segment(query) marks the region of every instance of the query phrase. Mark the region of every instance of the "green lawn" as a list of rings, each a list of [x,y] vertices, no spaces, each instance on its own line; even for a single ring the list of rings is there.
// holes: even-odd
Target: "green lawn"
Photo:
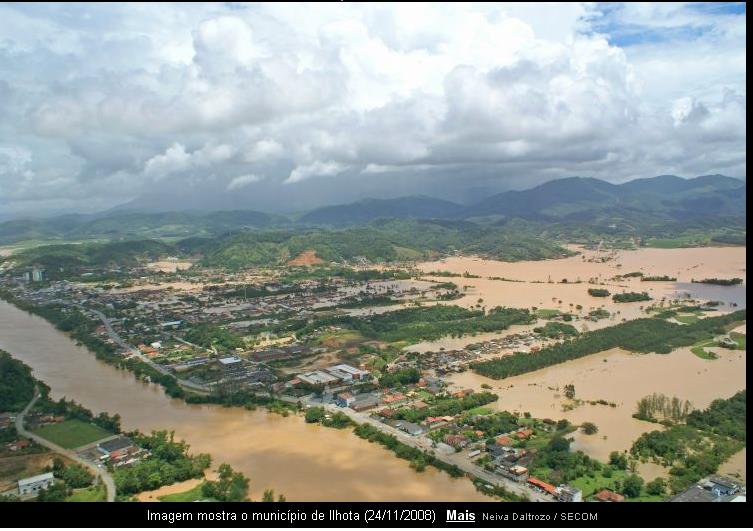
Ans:
[[[419,398],[420,399],[424,401],[428,400],[433,398],[434,395],[433,395],[427,391],[422,389],[415,389],[414,391]]]
[[[559,315],[560,311],[556,309],[538,309],[536,312],[536,316],[543,319],[550,319],[558,315]]]
[[[584,499],[596,493],[605,488],[613,490],[615,485],[616,481],[624,479],[627,475],[626,471],[617,470],[613,470],[611,478],[607,478],[599,473],[592,478],[588,476],[583,476],[570,482],[571,485],[581,490],[583,494]]]
[[[106,501],[106,491],[102,486],[98,485],[82,489],[77,489],[64,501],[71,502],[93,502]]]
[[[709,244],[709,236],[695,234],[693,235],[684,235],[673,238],[649,238],[645,243],[645,247],[650,247],[667,249],[671,249],[689,247],[703,246]]]
[[[676,320],[684,324],[692,324],[696,322],[700,318],[696,315],[690,314],[686,315],[679,315],[675,317]]]
[[[741,350],[746,350],[746,335],[738,332],[730,332],[730,336],[737,344],[737,348]]]
[[[600,473],[595,474],[595,477],[583,476],[569,482],[573,486],[581,490],[583,494],[583,499],[585,500],[605,488],[615,491],[615,484],[618,480],[622,481],[629,473],[622,470],[613,470],[610,478],[605,477]],[[640,496],[636,498],[627,498],[626,501],[637,502],[659,502],[664,500],[665,496],[655,496],[647,494],[643,488]]]
[[[33,432],[38,435],[56,444],[65,448],[76,448],[113,435],[113,434],[95,425],[83,422],[79,420],[71,419],[57,424],[53,424],[41,427]]]
[[[712,339],[708,339],[697,342],[691,347],[690,351],[701,359],[712,360],[718,359],[718,356],[713,352],[705,349],[707,347],[714,346],[716,342]]]
[[[162,502],[193,502],[204,498],[202,494],[202,484],[200,484],[195,487],[189,490],[183,492],[177,493],[161,496],[158,499]]]
[[[494,410],[488,407],[484,406],[480,406],[475,408],[468,410],[468,413],[474,415],[488,415],[493,414]]]

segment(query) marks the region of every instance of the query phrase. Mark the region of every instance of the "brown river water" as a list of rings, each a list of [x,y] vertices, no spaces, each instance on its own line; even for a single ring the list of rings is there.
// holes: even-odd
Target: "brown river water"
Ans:
[[[118,370],[98,360],[87,350],[74,344],[70,339],[41,318],[23,312],[0,300],[0,347],[33,368],[35,376],[50,385],[54,398],[66,396],[97,412],[104,411],[121,414],[124,429],[154,430],[168,428],[190,444],[193,452],[212,453],[215,465],[225,461],[251,478],[251,499],[259,499],[264,489],[271,488],[292,501],[399,501],[404,500],[489,501],[466,479],[454,479],[431,468],[418,474],[405,462],[379,446],[360,439],[351,433],[307,424],[300,417],[273,415],[260,409],[256,411],[207,405],[189,405],[166,396],[159,387],[138,381],[130,373]]]

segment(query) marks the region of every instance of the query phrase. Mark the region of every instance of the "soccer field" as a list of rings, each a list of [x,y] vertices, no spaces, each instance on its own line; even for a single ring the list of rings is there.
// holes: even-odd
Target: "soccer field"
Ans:
[[[44,426],[34,431],[38,435],[56,444],[65,448],[75,448],[102,439],[113,434],[95,425],[78,420],[72,419],[56,424]]]

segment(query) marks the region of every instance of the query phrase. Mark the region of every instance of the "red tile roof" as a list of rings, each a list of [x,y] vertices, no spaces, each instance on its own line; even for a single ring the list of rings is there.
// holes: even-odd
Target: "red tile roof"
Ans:
[[[541,489],[550,494],[556,494],[556,487],[553,485],[547,483],[534,477],[532,477],[527,480],[527,482]]]

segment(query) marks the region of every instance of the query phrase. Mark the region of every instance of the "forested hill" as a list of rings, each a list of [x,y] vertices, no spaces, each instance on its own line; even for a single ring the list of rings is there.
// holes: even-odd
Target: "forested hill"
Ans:
[[[392,199],[366,199],[350,204],[323,207],[312,211],[301,217],[298,221],[305,224],[341,226],[345,225],[366,223],[378,219],[394,218],[405,219],[452,219],[460,216],[464,209],[461,205],[452,202],[423,196],[418,197],[407,197]]]
[[[569,223],[588,224],[595,227],[613,227],[646,230],[673,224],[744,228],[746,211],[746,182],[717,174],[690,179],[668,176],[640,179],[618,185],[591,178],[570,178],[551,181],[528,190],[503,192],[471,205],[460,205],[453,202],[425,196],[416,196],[391,199],[366,199],[349,204],[322,207],[298,216],[285,216],[246,210],[203,212],[161,212],[115,211],[93,215],[68,215],[45,219],[17,220],[0,223],[0,245],[31,240],[61,240],[214,237],[249,229],[286,229],[315,226],[344,227],[370,224],[377,220],[397,219],[467,220],[490,224],[519,219],[560,229]]]
[[[554,258],[570,255],[567,250],[550,241],[493,227],[484,227],[472,223],[435,220],[380,220],[366,226],[337,230],[315,229],[275,231],[248,231],[216,241],[189,241],[190,249],[204,254],[203,265],[233,269],[243,267],[265,265],[281,265],[307,251],[315,251],[317,258],[325,262],[341,262],[359,260],[378,262],[431,258],[445,253],[458,252],[482,255],[510,261]]]
[[[567,256],[571,253],[553,242],[497,227],[481,226],[463,221],[381,220],[368,225],[344,229],[302,228],[236,231],[217,238],[193,237],[174,242],[155,240],[135,240],[44,245],[23,250],[3,259],[17,269],[38,265],[45,269],[50,280],[80,275],[91,269],[130,267],[146,261],[173,256],[189,256],[200,259],[199,265],[237,270],[246,267],[284,265],[305,252],[313,259],[312,263],[347,262],[387,262],[431,258],[456,252],[486,256],[509,261],[546,259]]]
[[[213,236],[233,231],[248,229],[261,229],[290,224],[286,217],[247,210],[240,211],[221,211],[205,213],[185,212],[142,213],[138,212],[118,212],[93,216],[64,216],[47,219],[19,220],[0,223],[0,245],[30,240],[74,240],[99,239],[186,238],[196,236]]]
[[[552,181],[528,190],[504,192],[493,196],[466,209],[464,217],[497,215],[540,220],[567,220],[620,219],[641,221],[641,217],[668,221],[712,218],[722,216],[746,216],[746,183],[737,179],[718,175],[711,175],[688,180],[673,176],[661,176],[649,179],[640,179],[617,185],[594,179],[577,177]]]

